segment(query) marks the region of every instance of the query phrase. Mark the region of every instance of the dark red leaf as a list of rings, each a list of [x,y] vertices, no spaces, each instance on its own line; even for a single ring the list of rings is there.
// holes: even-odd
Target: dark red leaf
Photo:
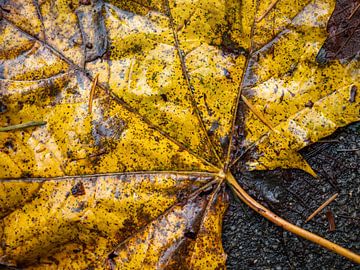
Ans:
[[[328,22],[327,29],[329,35],[319,52],[317,56],[317,61],[320,63],[325,63],[330,60],[339,59],[350,59],[360,52],[360,0],[337,0],[335,9],[331,17]]]

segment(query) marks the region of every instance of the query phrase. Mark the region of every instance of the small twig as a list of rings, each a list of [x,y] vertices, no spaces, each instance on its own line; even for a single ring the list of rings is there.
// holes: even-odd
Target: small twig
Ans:
[[[264,19],[271,10],[278,2],[280,0],[274,0],[270,5],[266,11],[258,18],[256,20],[257,23]]]
[[[315,145],[314,149],[303,155],[307,159],[315,156],[320,152],[321,152],[329,147],[328,146],[327,144],[320,144],[316,146]]]
[[[352,34],[349,34],[347,39],[346,40],[337,51],[334,57],[337,57],[339,54],[345,47],[352,38],[354,34],[360,25],[360,21],[359,21],[354,28],[354,30],[350,33]]]
[[[30,127],[41,126],[45,125],[48,123],[45,121],[30,121],[30,122],[14,125],[9,126],[5,127],[0,127],[0,132],[4,132],[11,131],[15,130],[22,129]]]
[[[127,85],[129,93],[131,89],[131,82],[133,70],[134,63],[134,59],[131,59],[130,64],[128,75],[128,78]]]
[[[244,95],[241,95],[241,98],[243,101],[254,114],[271,130],[274,131],[274,129],[271,123],[264,117],[262,113],[255,108]]]
[[[347,19],[350,20],[353,16],[358,10],[360,7],[360,3],[359,3],[352,12]]]
[[[101,156],[105,154],[106,154],[110,153],[106,150],[104,150],[100,151],[101,152],[91,154],[85,157],[78,158],[74,158],[70,159],[71,162],[75,161],[86,160],[84,159],[95,158]]]
[[[94,94],[98,80],[99,74],[96,74],[93,80],[93,81],[90,93],[89,100],[88,111],[91,115],[92,111],[92,106],[94,95]]]
[[[340,214],[336,214],[337,217],[340,217],[345,219],[349,219],[360,220],[360,218],[358,217],[354,217],[347,215]]]
[[[333,201],[335,200],[338,195],[338,193],[336,193],[327,200],[321,205],[306,219],[305,223],[307,223],[309,221],[328,205]]]
[[[325,140],[318,140],[317,143],[340,143],[339,140],[333,139],[335,140],[327,140],[323,139]]]
[[[92,154],[87,157],[92,158],[104,155],[104,154],[108,154],[109,152],[107,150],[103,150],[97,153]]]
[[[360,149],[360,148],[357,148],[353,149],[338,149],[335,151],[340,152],[348,152],[359,151]]]

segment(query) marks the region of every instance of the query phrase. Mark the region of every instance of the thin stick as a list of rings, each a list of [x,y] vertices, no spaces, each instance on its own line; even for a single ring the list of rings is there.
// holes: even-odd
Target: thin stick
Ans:
[[[134,59],[131,59],[130,64],[128,75],[128,82],[127,80],[128,86],[127,86],[128,88],[129,93],[131,89],[131,82],[133,70],[134,63]]]
[[[92,112],[92,106],[94,94],[98,80],[99,74],[96,74],[93,80],[92,86],[91,88],[89,100],[88,111],[91,115]]]
[[[264,19],[271,10],[278,2],[280,0],[274,0],[270,5],[266,11],[258,18],[256,20],[257,23]]]
[[[14,125],[9,126],[5,127],[0,127],[0,132],[5,132],[15,130],[27,128],[29,127],[42,126],[47,124],[47,122],[43,121],[30,121],[30,122]]]
[[[281,218],[259,203],[255,200],[243,189],[239,185],[236,180],[229,171],[226,175],[227,183],[232,186],[238,197],[251,208],[275,224],[286,230],[304,238],[325,248],[347,258],[352,261],[356,263],[360,264],[360,255],[356,254],[351,251],[336,244],[324,238],[312,233],[297,226]]]
[[[355,8],[349,16],[348,19],[349,21],[358,10],[360,7],[360,2]]]
[[[339,140],[334,139],[336,140],[327,140],[323,139],[325,140],[318,140],[317,143],[339,143]]]
[[[256,116],[271,130],[274,131],[274,129],[271,123],[264,117],[262,113],[255,108],[255,106],[253,106],[245,96],[241,95],[241,97],[243,101]]]
[[[335,151],[340,152],[347,152],[360,151],[360,148],[356,148],[354,149],[338,149]]]
[[[338,193],[336,193],[327,200],[321,205],[306,219],[305,223],[307,223],[309,221],[328,205],[333,201],[335,200],[338,195]]]

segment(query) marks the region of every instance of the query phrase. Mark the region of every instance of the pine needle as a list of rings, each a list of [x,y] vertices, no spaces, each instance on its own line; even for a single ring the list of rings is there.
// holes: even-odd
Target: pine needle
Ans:
[[[309,221],[320,212],[328,205],[333,201],[335,200],[338,195],[338,193],[336,193],[327,200],[321,205],[306,219],[305,223],[307,223]]]
[[[278,2],[280,0],[274,0],[270,5],[266,11],[258,18],[256,20],[257,23],[263,20],[272,9]]]
[[[96,74],[93,80],[92,86],[91,89],[89,98],[88,111],[91,115],[92,112],[92,107],[94,95],[96,87],[98,80],[99,74]]]
[[[21,124],[13,125],[5,127],[0,127],[0,132],[4,132],[16,130],[21,129],[32,127],[38,126],[42,126],[47,124],[47,122],[43,121],[32,121],[24,123]]]
[[[348,19],[349,20],[353,17],[360,7],[360,3],[359,3],[352,12],[349,16]]]
[[[251,111],[271,130],[274,131],[274,129],[271,123],[264,117],[262,113],[255,108],[255,106],[253,106],[245,96],[241,95],[241,97],[244,102]]]

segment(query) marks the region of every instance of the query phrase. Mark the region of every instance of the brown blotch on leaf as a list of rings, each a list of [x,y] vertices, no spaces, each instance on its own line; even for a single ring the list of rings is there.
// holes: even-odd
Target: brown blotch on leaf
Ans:
[[[314,104],[312,101],[308,101],[305,105],[305,107],[310,108],[312,108]]]
[[[82,182],[81,181],[77,183],[71,188],[71,194],[76,197],[78,196],[85,195],[85,189]]]
[[[353,85],[350,90],[350,96],[349,101],[350,103],[354,103],[356,98],[357,91],[357,87],[354,85]]]
[[[89,0],[79,0],[79,4],[82,5],[90,5],[91,3],[91,1]]]
[[[4,113],[7,112],[8,108],[7,107],[4,103],[0,101],[0,113]]]
[[[188,231],[184,233],[184,236],[187,238],[194,240],[196,239],[196,233],[192,231]]]

